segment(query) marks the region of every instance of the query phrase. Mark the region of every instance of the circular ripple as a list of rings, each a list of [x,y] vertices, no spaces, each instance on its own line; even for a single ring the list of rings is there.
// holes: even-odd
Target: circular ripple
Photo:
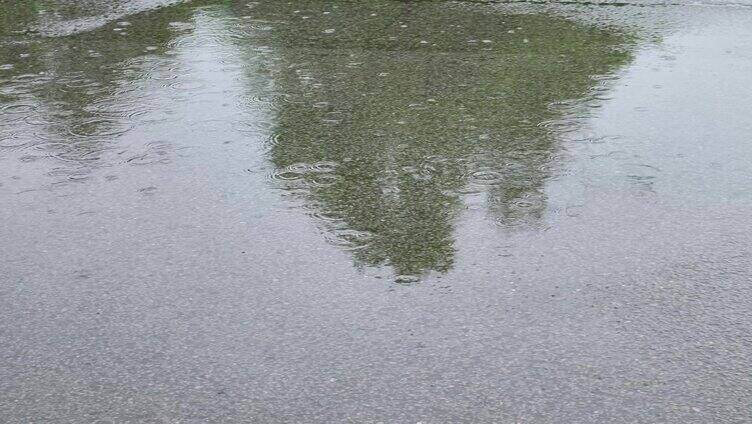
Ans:
[[[151,109],[142,104],[129,103],[125,103],[118,105],[107,104],[106,102],[100,102],[98,103],[92,104],[90,110],[100,116],[117,118],[134,119],[144,115],[150,112]]]
[[[278,144],[283,141],[285,137],[284,134],[280,133],[273,133],[269,138],[269,143],[272,147]]]
[[[312,167],[306,163],[295,163],[285,167],[288,171],[296,173],[301,174],[307,173],[310,169]]]
[[[224,47],[223,35],[219,34],[191,34],[182,37],[169,44],[171,48],[195,48],[218,47]]]
[[[32,114],[34,115],[29,115],[23,118],[23,121],[27,124],[33,126],[41,126],[48,125],[49,123],[50,122],[36,114]]]
[[[321,161],[315,163],[310,166],[310,171],[317,173],[330,173],[335,171],[337,166],[337,162],[327,161]]]
[[[4,107],[0,109],[3,113],[10,114],[23,114],[33,112],[38,108],[36,106],[28,104],[18,104],[16,105],[9,105]]]
[[[539,127],[546,129],[553,132],[560,133],[570,133],[575,131],[580,127],[579,122],[573,119],[561,119],[559,120],[555,120],[545,121],[538,124]]]
[[[308,166],[304,164],[294,164],[287,167],[279,169],[272,171],[269,175],[269,179],[273,181],[286,182],[290,182],[300,180],[308,169]]]
[[[514,208],[521,209],[528,209],[534,207],[537,203],[533,201],[520,199],[513,202],[511,204]]]
[[[100,87],[101,84],[93,80],[86,78],[82,78],[80,79],[72,79],[67,81],[63,83],[64,86],[70,88],[85,88]]]
[[[472,182],[478,184],[488,185],[492,185],[499,184],[503,179],[503,175],[497,171],[489,170],[479,170],[471,173],[470,177]]]
[[[308,214],[313,217],[320,220],[330,224],[342,223],[343,219],[341,215],[335,212],[324,211],[318,210],[311,210]]]
[[[165,83],[165,87],[175,90],[181,90],[192,91],[201,90],[206,88],[207,84],[201,81],[177,81],[166,84]]]
[[[29,144],[31,142],[28,140],[22,139],[18,133],[8,133],[6,134],[0,134],[0,148],[6,148],[10,149],[23,147]]]
[[[38,74],[20,74],[22,75],[17,75],[13,77],[13,81],[18,82],[29,82],[40,83],[51,80],[51,77]]]
[[[373,238],[373,234],[369,232],[350,229],[335,229],[327,232],[325,236],[328,242],[341,248],[349,250],[355,250],[367,247],[370,242]]]
[[[73,125],[68,128],[68,132],[72,135],[79,137],[112,137],[121,135],[129,131],[133,126],[116,120],[106,119],[94,119],[88,121]]]

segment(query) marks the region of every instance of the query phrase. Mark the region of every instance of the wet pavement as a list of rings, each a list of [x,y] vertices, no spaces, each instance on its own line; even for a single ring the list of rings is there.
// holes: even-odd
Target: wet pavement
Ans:
[[[160,422],[357,423],[752,423],[752,250],[752,3],[588,2],[217,1],[99,0],[0,1],[0,419],[3,423]]]

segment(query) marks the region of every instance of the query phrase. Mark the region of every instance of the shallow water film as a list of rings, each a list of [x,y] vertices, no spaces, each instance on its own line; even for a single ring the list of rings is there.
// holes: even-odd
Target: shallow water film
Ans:
[[[752,220],[752,3],[643,1],[491,2],[456,1],[0,0],[0,421],[4,423],[250,423],[752,423]]]

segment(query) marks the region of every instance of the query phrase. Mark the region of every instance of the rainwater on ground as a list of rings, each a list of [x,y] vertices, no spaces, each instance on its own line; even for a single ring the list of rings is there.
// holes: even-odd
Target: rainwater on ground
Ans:
[[[0,422],[237,423],[752,423],[752,220],[752,3],[639,1],[600,2],[336,1],[0,0]]]

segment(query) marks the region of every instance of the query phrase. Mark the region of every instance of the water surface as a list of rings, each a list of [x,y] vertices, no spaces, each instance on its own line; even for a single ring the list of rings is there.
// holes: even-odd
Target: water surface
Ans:
[[[743,4],[699,3],[564,4],[444,2],[237,1],[0,2],[0,301],[2,305],[0,387],[2,421],[105,422],[746,422],[749,418],[750,288],[751,136],[752,10]]]

